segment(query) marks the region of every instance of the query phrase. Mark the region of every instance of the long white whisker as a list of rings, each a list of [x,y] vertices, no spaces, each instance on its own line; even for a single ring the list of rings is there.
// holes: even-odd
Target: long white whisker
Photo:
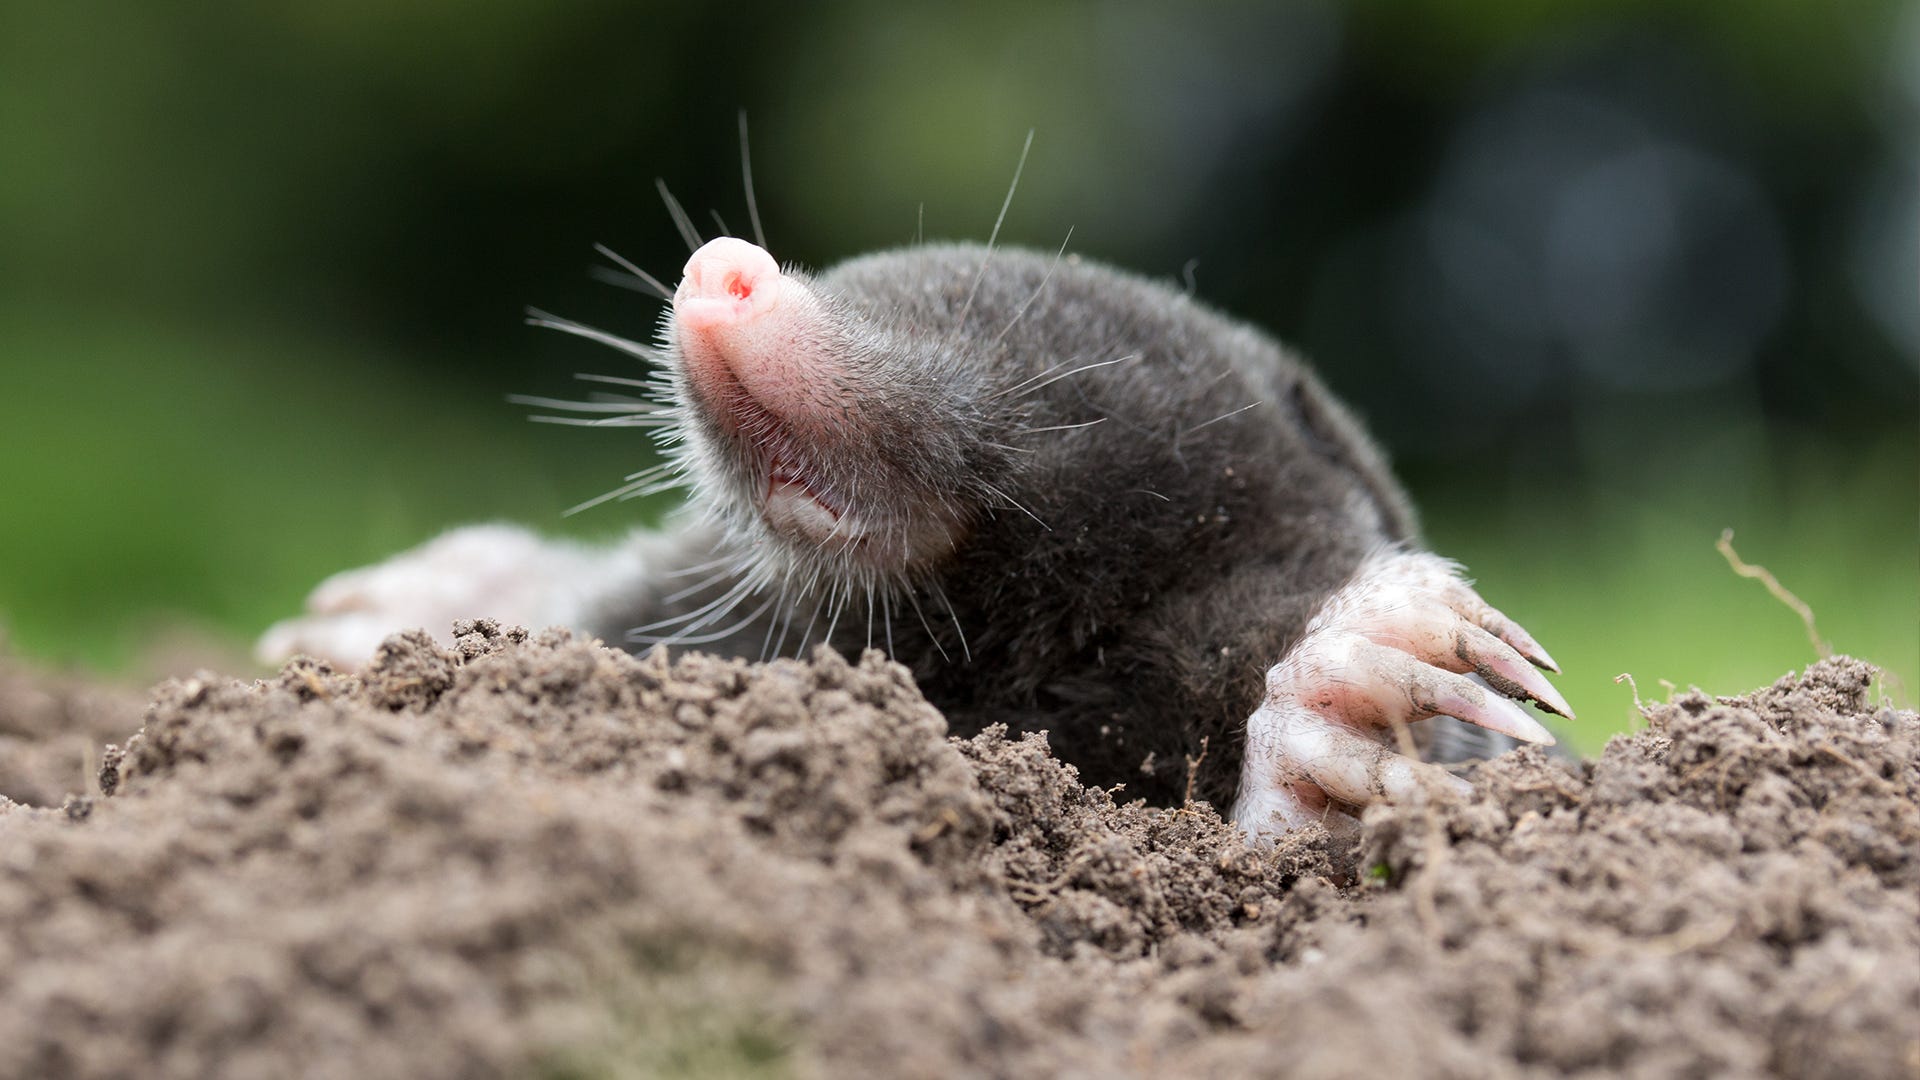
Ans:
[[[1042,281],[995,338],[993,343],[996,347],[1018,323],[1032,305],[1046,289],[1069,242],[1073,231],[1070,227],[1062,243],[1044,276]]]
[[[1240,414],[1265,403],[1264,400],[1258,400],[1220,415],[1189,428],[1180,433],[1181,438],[1213,424]]]
[[[589,390],[583,400],[596,405],[607,404],[618,404],[642,406],[655,411],[666,411],[675,407],[670,403],[663,403],[652,397],[634,393],[599,390]]]
[[[569,517],[609,502],[644,496],[679,485],[679,478],[676,471],[670,478],[664,475],[636,479],[601,495],[569,508],[561,513],[563,517]],[[677,469],[679,463],[670,463]]]
[[[995,395],[997,397],[1018,391],[1018,396],[1027,396],[1063,379],[1079,374],[1105,367],[1140,359],[1142,354],[1133,353],[1106,360],[1089,363],[1068,370],[1056,372],[1058,365]],[[1033,385],[1034,379],[1044,379]]]
[[[526,418],[531,422],[562,426],[627,428],[632,427],[652,427],[657,428],[670,426],[678,422],[678,417],[636,412],[629,415],[593,418],[581,417],[553,416],[542,414],[531,414]]]
[[[910,604],[926,632],[928,638],[945,662],[951,663],[951,659],[935,634],[923,610],[919,604],[916,593],[910,590],[906,594]]]
[[[695,584],[684,588],[677,592],[662,598],[661,603],[670,605],[690,597],[716,584],[730,576],[733,568],[729,565],[699,582]]]
[[[1022,429],[1013,434],[1027,434],[1084,429],[1105,422],[1108,417],[1101,417],[1094,420],[1079,423]]]
[[[1045,530],[1051,532],[1051,527],[1025,506],[997,487],[986,483],[984,486],[988,492],[1001,499],[1033,520]]]
[[[734,235],[732,231],[726,224],[724,220],[717,210],[710,209],[709,213],[715,222],[721,235],[730,237]]]
[[[622,479],[627,482],[642,482],[659,478],[680,469],[681,463],[671,460],[663,461],[626,475]]]
[[[943,587],[936,583],[934,587],[935,594],[942,602],[946,606],[953,624],[959,637],[964,659],[970,663],[971,659],[970,648],[957,615],[957,611],[945,593]]]
[[[751,579],[742,579],[713,601],[692,611],[634,629],[636,633],[660,629],[679,623],[685,623],[672,637],[697,631],[730,614],[753,590],[754,584]]]
[[[752,174],[749,146],[747,113],[744,108],[739,111],[738,120],[741,163],[745,196],[756,243],[764,249],[767,245],[758,209]]]
[[[646,390],[655,390],[659,388],[657,380],[641,379],[589,373],[574,373],[573,378],[580,381],[626,386]]]
[[[597,243],[593,246],[595,252],[615,263],[623,270],[639,279],[663,300],[671,301],[673,294],[657,278],[617,253],[604,244]]]
[[[516,394],[507,397],[508,403],[539,408],[559,409],[580,413],[605,414],[629,414],[641,412],[653,413],[663,408],[656,403],[631,399],[620,401],[577,401]]]
[[[804,632],[796,648],[795,659],[804,659],[806,648],[821,611],[828,601],[830,594],[817,600]]]
[[[850,590],[844,590],[837,584],[832,593],[834,599],[832,605],[829,623],[822,640],[822,644],[831,645],[834,632],[850,597]]]
[[[662,572],[659,576],[666,578],[680,578],[690,576],[710,570],[734,561],[736,557],[732,554],[727,554],[711,560],[690,566]]]
[[[1028,133],[1008,191],[989,237],[986,251],[956,325],[964,325],[992,257],[996,240],[1013,198],[1033,140],[1034,132],[1031,128]]]
[[[701,645],[723,640],[730,637],[749,626],[769,609],[775,601],[770,597],[766,602],[736,623],[724,629],[699,636],[691,637],[676,634],[666,638],[659,638],[652,642],[642,640],[638,643],[665,642],[678,645]]]
[[[659,299],[670,299],[652,285],[623,271],[605,267],[593,266],[588,271],[589,278],[599,283],[606,284]]]
[[[690,252],[697,251],[703,241],[681,204],[672,196],[663,179],[656,177],[656,186],[680,235],[687,244]]]
[[[888,656],[892,658],[896,656],[891,620],[890,589],[884,588],[880,591],[883,614],[883,625],[885,630]]]
[[[651,364],[659,362],[660,353],[650,346],[530,307],[525,321],[529,325],[550,329],[603,344]]]

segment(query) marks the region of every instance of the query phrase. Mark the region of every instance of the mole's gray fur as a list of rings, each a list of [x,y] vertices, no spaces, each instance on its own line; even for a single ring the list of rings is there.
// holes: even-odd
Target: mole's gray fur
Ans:
[[[860,499],[896,500],[908,515],[936,503],[965,522],[952,554],[900,581],[854,575],[830,557],[786,549],[745,505],[715,508],[706,527],[731,535],[714,543],[749,555],[782,600],[711,648],[758,658],[777,637],[789,652],[809,621],[823,628],[838,607],[833,644],[848,651],[886,642],[962,734],[994,723],[1049,732],[1053,747],[1092,783],[1115,784],[1157,803],[1177,802],[1188,792],[1190,759],[1201,758],[1190,792],[1225,810],[1238,784],[1246,719],[1262,698],[1264,673],[1296,643],[1310,616],[1372,550],[1416,543],[1415,517],[1376,447],[1309,369],[1268,337],[1168,287],[1079,259],[975,246],[930,246],[860,257],[807,280],[860,330],[865,400],[848,401],[857,449],[811,463]],[[731,576],[673,600],[688,578],[659,577],[601,607],[590,626],[610,641],[702,608],[734,584]],[[735,499],[715,470],[739,469],[693,409],[681,454],[694,476],[695,499]],[[835,597],[801,583],[846,580]]]
[[[754,658],[801,652],[825,640],[844,652],[881,646],[907,667],[961,735],[1001,722],[1016,731],[1041,730],[1088,781],[1167,804],[1192,794],[1227,812],[1255,838],[1317,822],[1350,830],[1353,810],[1378,798],[1468,786],[1389,742],[1405,722],[1430,761],[1488,755],[1518,740],[1553,743],[1517,700],[1570,716],[1562,696],[1533,669],[1554,664],[1528,633],[1484,602],[1445,560],[1418,549],[1413,514],[1374,445],[1306,367],[1266,336],[1154,282],[1076,259],[972,246],[926,246],[858,258],[814,277],[781,268],[762,247],[722,237],[693,252],[653,348],[554,320],[538,319],[655,363],[660,402],[567,405],[661,437],[668,459],[604,498],[685,485],[689,507],[666,525],[600,549],[547,540],[508,525],[460,528],[383,563],[334,575],[309,597],[307,614],[269,629],[259,653],[359,662],[394,630],[486,615],[535,626],[562,624],[635,647],[658,641]]]

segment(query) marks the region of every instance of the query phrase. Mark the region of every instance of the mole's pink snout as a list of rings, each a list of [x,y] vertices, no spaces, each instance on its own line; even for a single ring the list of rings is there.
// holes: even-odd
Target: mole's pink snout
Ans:
[[[745,324],[773,309],[779,302],[783,284],[779,265],[767,251],[757,245],[732,237],[721,237],[708,242],[691,255],[673,299],[674,318],[684,329],[699,330]]]

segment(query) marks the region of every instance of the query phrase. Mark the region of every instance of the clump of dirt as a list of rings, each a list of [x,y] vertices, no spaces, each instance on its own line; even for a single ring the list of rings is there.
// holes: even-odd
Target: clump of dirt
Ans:
[[[0,1076],[967,1075],[1310,1075],[1529,1076],[1553,1073],[1911,1075],[1920,1052],[1920,718],[1868,703],[1866,665],[1836,659],[1743,699],[1686,696],[1649,712],[1649,728],[1578,768],[1520,753],[1483,768],[1474,797],[1369,811],[1357,884],[1345,884],[1354,852],[1311,829],[1276,850],[1250,848],[1208,808],[1151,809],[1084,786],[1038,736],[953,739],[901,669],[875,656],[755,665],[694,655],[633,657],[555,632],[533,637],[484,622],[466,625],[451,651],[418,634],[398,636],[359,674],[301,662],[251,685],[204,675],[162,686],[137,737],[103,756],[99,798],[71,797],[57,810],[0,803]],[[0,709],[27,684],[0,670]]]

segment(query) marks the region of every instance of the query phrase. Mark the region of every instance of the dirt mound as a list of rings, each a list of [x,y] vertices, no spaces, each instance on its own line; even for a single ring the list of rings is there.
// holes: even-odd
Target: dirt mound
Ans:
[[[76,678],[50,676],[29,672],[5,653],[5,638],[0,635],[0,799],[35,806],[58,806],[70,793],[92,791],[103,745],[127,738],[139,728],[144,697],[126,689],[97,685]]]
[[[1687,696],[1649,711],[1650,727],[1576,770],[1524,753],[1485,767],[1472,800],[1370,811],[1357,885],[1336,885],[1353,854],[1316,832],[1274,851],[1250,850],[1210,809],[1152,810],[1086,787],[1035,738],[952,740],[901,669],[876,658],[753,665],[698,656],[634,658],[556,634],[534,638],[479,623],[450,650],[404,635],[358,675],[300,663],[253,685],[201,677],[162,686],[138,737],[103,758],[100,799],[72,798],[59,810],[0,805],[0,1076],[971,1075],[1540,1075],[1559,1072],[1911,1076],[1920,1053],[1920,718],[1868,704],[1866,665],[1834,660],[1744,699]],[[0,710],[29,689],[18,672],[0,672]]]

